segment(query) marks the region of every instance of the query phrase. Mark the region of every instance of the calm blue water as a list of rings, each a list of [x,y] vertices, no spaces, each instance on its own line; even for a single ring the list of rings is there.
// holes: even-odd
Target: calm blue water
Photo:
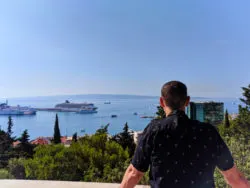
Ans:
[[[144,119],[139,117],[142,115],[154,115],[156,111],[158,103],[158,97],[145,97],[139,96],[117,95],[79,95],[77,96],[62,96],[44,97],[22,98],[9,99],[9,105],[21,105],[35,107],[53,107],[57,104],[69,100],[72,102],[93,102],[98,108],[98,113],[94,114],[79,114],[62,112],[58,113],[61,134],[71,136],[75,131],[79,135],[86,134],[92,134],[102,125],[110,123],[109,132],[111,135],[121,131],[125,123],[128,122],[129,127],[134,130],[142,130],[149,123],[150,119]],[[37,112],[37,115],[33,116],[13,116],[14,125],[13,129],[14,135],[19,136],[27,128],[32,139],[41,136],[52,136],[56,112]],[[237,113],[239,101],[237,99],[227,98],[228,99],[215,98],[211,99],[205,98],[193,98],[192,101],[204,101],[211,100],[223,102],[230,113]],[[7,129],[7,116],[0,116],[0,124],[2,129]],[[112,113],[119,116],[116,118],[111,118]],[[110,100],[111,104],[105,104],[103,103]],[[133,115],[134,111],[138,113],[138,116]],[[81,133],[84,128],[85,133]],[[233,101],[237,104],[232,104]],[[5,103],[5,100],[1,101]]]

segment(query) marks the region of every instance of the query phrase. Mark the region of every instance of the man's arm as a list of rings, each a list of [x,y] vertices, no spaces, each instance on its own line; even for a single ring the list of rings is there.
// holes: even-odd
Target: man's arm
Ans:
[[[144,173],[139,171],[135,168],[134,167],[132,164],[130,164],[126,171],[121,184],[120,188],[131,188],[135,187],[138,182],[140,181],[144,174]]]
[[[152,149],[152,144],[153,138],[152,140],[152,135],[151,122],[144,130],[142,135],[136,148],[135,153],[131,162],[125,173],[123,180],[121,184],[121,188],[131,188],[135,186],[140,180],[148,169],[150,164],[150,160]]]
[[[239,171],[235,165],[234,164],[233,168],[230,169],[226,171],[220,171],[227,183],[233,188],[250,188],[250,183],[248,181],[240,171]]]

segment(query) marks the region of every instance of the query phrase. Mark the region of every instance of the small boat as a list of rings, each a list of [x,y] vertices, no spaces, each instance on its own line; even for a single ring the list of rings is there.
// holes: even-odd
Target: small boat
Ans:
[[[111,102],[109,100],[108,102],[104,102],[104,104],[111,104]]]
[[[138,115],[137,111],[136,113],[135,111],[134,115]]]
[[[116,115],[111,115],[111,118],[116,118],[118,116]]]

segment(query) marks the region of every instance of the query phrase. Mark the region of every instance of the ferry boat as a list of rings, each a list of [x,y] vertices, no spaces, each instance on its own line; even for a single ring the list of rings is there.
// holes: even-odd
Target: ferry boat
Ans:
[[[56,110],[63,112],[75,112],[85,114],[93,113],[97,113],[97,109],[99,108],[95,107],[93,103],[72,103],[67,100],[63,103],[59,104],[58,103],[55,107]]]
[[[4,103],[0,104],[0,115],[34,115],[36,114],[36,110],[33,108],[28,107],[24,107],[17,105],[19,106],[9,106],[6,101],[6,103]]]

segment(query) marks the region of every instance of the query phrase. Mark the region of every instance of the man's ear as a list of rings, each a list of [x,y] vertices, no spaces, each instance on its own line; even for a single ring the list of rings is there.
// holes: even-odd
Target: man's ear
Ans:
[[[190,96],[187,96],[186,102],[185,103],[185,107],[187,107],[189,105],[190,101]]]
[[[163,109],[166,105],[165,104],[165,99],[162,97],[160,97],[160,105]]]

